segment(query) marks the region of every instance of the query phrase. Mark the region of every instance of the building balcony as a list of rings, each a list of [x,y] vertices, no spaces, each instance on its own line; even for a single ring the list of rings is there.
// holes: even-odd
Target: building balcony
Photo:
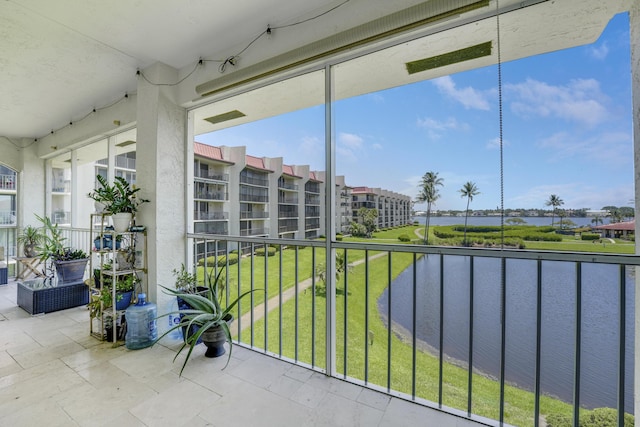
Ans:
[[[281,204],[297,205],[298,203],[298,198],[297,196],[295,197],[279,197],[278,199],[278,203]]]
[[[88,331],[88,316],[85,306],[36,317],[17,315],[15,306],[0,305],[0,316],[5,309],[12,332],[4,344],[13,359],[0,374],[23,398],[11,404],[11,411],[0,411],[0,425],[30,425],[39,414],[38,405],[45,404],[48,422],[56,415],[38,393],[28,393],[28,387],[51,387],[59,405],[69,405],[61,416],[83,425],[121,409],[151,425],[160,416],[164,424],[175,415],[176,399],[201,398],[210,404],[198,416],[205,419],[214,411],[218,417],[237,398],[239,408],[262,406],[273,421],[283,410],[273,411],[273,405],[290,404],[301,410],[300,418],[288,411],[285,425],[316,424],[321,420],[332,426],[347,410],[351,425],[380,425],[388,415],[387,425],[399,425],[401,419],[417,425],[468,426],[491,425],[534,425],[550,406],[541,401],[552,395],[563,401],[568,414],[582,412],[581,407],[610,407],[622,413],[633,409],[633,335],[635,269],[640,259],[632,255],[456,248],[345,242],[333,242],[334,249],[351,262],[346,274],[326,274],[337,289],[334,299],[336,333],[345,339],[327,338],[337,344],[329,350],[330,365],[325,362],[326,349],[322,339],[310,340],[310,336],[320,337],[326,324],[309,322],[308,314],[326,312],[325,299],[316,297],[321,281],[312,279],[309,264],[324,257],[326,241],[238,237],[217,239],[192,234],[187,237],[193,246],[232,249],[277,246],[280,256],[263,258],[250,249],[229,272],[232,294],[251,289],[267,290],[269,298],[244,299],[232,328],[236,344],[230,365],[222,372],[226,359],[204,359],[204,348],[197,347],[181,379],[176,376],[181,364],[172,361],[181,339],[167,339],[150,349],[131,352],[107,343],[93,343]],[[139,399],[120,399],[105,407],[99,388],[127,390],[133,386]],[[47,331],[57,331],[78,344],[61,349],[59,340],[44,339]],[[63,230],[72,245],[89,240],[86,230]],[[0,288],[0,296],[15,302],[15,284]],[[152,377],[165,380],[161,391],[143,379]],[[514,405],[530,401],[529,413],[519,414]],[[39,376],[51,376],[52,380],[32,382],[31,368]],[[241,425],[261,424],[265,419],[242,418]],[[109,377],[118,382],[104,382],[105,359],[109,361]],[[315,413],[327,399],[333,410]],[[33,334],[35,320],[41,323],[42,337]],[[174,408],[163,412],[165,393]],[[210,386],[217,398],[203,398]],[[240,411],[249,418],[257,415],[255,411]],[[240,272],[251,280],[236,280]],[[149,394],[139,392],[149,385]],[[377,303],[366,303],[375,295]],[[87,405],[95,409],[87,414]]]
[[[16,176],[13,174],[0,174],[0,190],[11,191],[15,191],[16,189]]]
[[[427,405],[450,413],[432,425],[454,425],[478,422],[497,426],[501,417],[506,425],[532,425],[549,407],[541,401],[552,395],[565,402],[568,416],[580,406],[610,407],[629,412],[633,407],[633,347],[625,345],[633,340],[633,266],[640,264],[635,256],[462,248],[424,247],[368,243],[335,242],[331,245],[352,264],[346,278],[342,272],[336,280],[337,296],[331,306],[338,307],[335,323],[340,339],[336,339],[334,377],[412,401],[419,412]],[[325,242],[260,238],[233,238],[226,241],[227,247],[279,245],[279,256],[269,260],[269,279],[265,273],[263,259],[242,258],[236,270],[251,278],[252,289],[269,289],[269,303],[245,311],[237,337],[239,342],[261,352],[319,371],[326,370],[324,343],[307,339],[325,329],[324,323],[287,324],[282,319],[302,319],[314,312],[324,312],[326,307],[308,288],[320,285],[301,267],[324,254]],[[519,398],[533,403],[522,417],[513,408],[502,412]],[[282,269],[280,256],[295,263],[295,277]],[[367,296],[376,295],[377,303],[366,304]],[[389,292],[388,279],[393,277],[393,292]],[[492,390],[490,401],[483,390]],[[501,384],[507,388],[501,396]]]
[[[224,173],[220,173],[213,171],[201,171],[196,169],[194,172],[194,178],[202,180],[222,182],[229,182],[229,174]]]
[[[240,202],[261,203],[268,203],[269,199],[268,195],[254,195],[240,194],[239,198]]]
[[[15,226],[17,223],[16,212],[14,211],[0,211],[0,226]]]
[[[219,234],[224,235],[228,234],[228,222],[221,222],[218,221],[214,222],[198,222],[194,223],[194,233],[213,234]]]
[[[298,218],[299,216],[298,212],[292,212],[284,211],[280,211],[278,214],[278,218]]]
[[[32,317],[15,305],[16,283],[11,281],[8,286],[0,286],[0,299],[13,302],[0,306],[0,316],[4,317],[3,327],[12,333],[4,336],[3,345],[12,356],[0,376],[10,387],[15,398],[0,404],[0,424],[18,426],[41,425],[90,425],[97,420],[124,419],[131,425],[180,425],[191,419],[213,425],[224,419],[241,426],[368,425],[456,425],[460,427],[474,427],[480,424],[447,416],[440,411],[420,406],[310,370],[250,350],[242,345],[234,346],[229,366],[223,370],[228,355],[213,359],[204,358],[204,345],[196,346],[191,362],[179,378],[180,362],[171,362],[181,343],[177,338],[165,339],[151,348],[135,351],[130,351],[90,337],[87,309],[83,307]],[[51,333],[65,338],[65,344],[50,339]],[[33,334],[34,321],[42,334]],[[153,379],[163,380],[160,388]],[[109,404],[104,403],[109,395]],[[451,424],[442,424],[449,419]]]
[[[298,191],[299,189],[299,185],[294,183],[286,182],[278,182],[278,188],[282,190]]]
[[[321,203],[321,200],[319,196],[312,196],[306,195],[305,198],[305,205],[318,205],[318,207]]]
[[[206,200],[223,201],[227,201],[229,196],[227,192],[215,191],[194,191],[194,199],[199,200]]]
[[[247,177],[241,174],[240,177],[240,183],[242,184],[246,184],[254,186],[265,187],[269,187],[269,182],[268,178]]]
[[[278,232],[281,233],[293,232],[298,231],[298,229],[297,225],[284,225],[278,227]]]
[[[55,193],[70,193],[71,191],[71,182],[67,180],[65,181],[56,181],[52,183],[52,192]]]
[[[259,228],[243,229],[240,230],[240,235],[243,236],[265,236],[269,234],[269,228],[263,227]]]
[[[228,220],[229,218],[229,213],[227,212],[201,212],[198,211],[194,212],[194,220]]]
[[[265,219],[269,218],[269,212],[265,211],[241,211],[240,214],[240,218],[241,220],[254,219]]]

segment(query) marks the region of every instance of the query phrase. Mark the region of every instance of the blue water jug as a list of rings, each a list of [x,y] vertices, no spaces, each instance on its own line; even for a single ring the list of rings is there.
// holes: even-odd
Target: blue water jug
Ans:
[[[138,296],[138,302],[134,305],[128,307],[125,314],[127,325],[127,330],[125,338],[125,344],[127,348],[132,350],[144,348],[151,346],[158,337],[156,321],[157,313],[157,308],[156,304],[146,302],[146,294],[141,292]]]

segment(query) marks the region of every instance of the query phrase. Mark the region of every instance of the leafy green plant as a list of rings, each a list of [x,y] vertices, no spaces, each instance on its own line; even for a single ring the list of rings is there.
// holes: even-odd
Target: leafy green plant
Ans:
[[[172,272],[175,277],[175,289],[187,293],[195,293],[197,286],[197,277],[196,273],[189,273],[183,263],[179,269],[173,269]]]
[[[97,202],[104,204],[106,212],[113,214],[127,212],[135,214],[140,204],[149,202],[149,200],[137,197],[137,193],[140,189],[130,185],[123,177],[117,177],[111,186],[103,176],[97,174],[96,178],[101,187],[87,194],[87,196]]]
[[[276,252],[277,252],[275,248],[271,247],[267,247],[269,248],[259,248],[255,250],[255,255],[264,257],[265,256],[275,256]]]
[[[206,331],[216,327],[222,328],[229,344],[229,352],[227,361],[223,369],[228,365],[232,353],[233,343],[229,323],[233,318],[231,311],[241,299],[260,289],[249,290],[240,295],[223,308],[221,301],[223,292],[225,268],[220,268],[215,275],[213,268],[208,274],[208,290],[202,294],[185,292],[181,290],[162,287],[165,293],[178,297],[185,301],[192,308],[182,309],[159,316],[158,318],[178,314],[182,316],[179,324],[172,327],[158,338],[157,342],[178,328],[186,327],[186,331],[194,331],[193,333],[187,334],[182,345],[174,358],[174,362],[184,349],[189,348],[180,372],[181,375],[191,357],[194,348]]]
[[[89,257],[82,249],[74,249],[64,246],[66,239],[58,225],[51,222],[50,218],[46,216],[42,217],[36,215],[36,218],[43,223],[43,228],[42,239],[40,243],[37,247],[37,251],[40,252],[40,258],[43,262],[48,260],[59,261],[64,261],[84,259]]]

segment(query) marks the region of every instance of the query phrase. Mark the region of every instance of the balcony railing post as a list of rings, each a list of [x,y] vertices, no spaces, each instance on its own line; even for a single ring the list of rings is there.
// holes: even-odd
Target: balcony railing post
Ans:
[[[364,383],[368,385],[368,381],[369,345],[368,339],[369,331],[369,258],[369,254],[368,250],[365,250],[365,288],[364,321],[365,325],[364,336]]]
[[[536,303],[536,339],[535,372],[534,399],[534,426],[539,427],[540,401],[541,389],[541,351],[542,319],[542,260],[538,259],[536,263],[537,267],[537,280]]]
[[[619,346],[618,355],[619,359],[618,363],[619,367],[618,374],[618,400],[617,404],[618,416],[618,427],[624,427],[625,401],[625,375],[626,363],[625,359],[626,353],[626,274],[625,265],[620,265],[619,269]]]
[[[576,262],[576,278],[575,289],[576,293],[575,316],[575,344],[574,349],[575,353],[574,357],[574,369],[573,414],[573,421],[574,427],[579,427],[580,415],[580,402],[581,354],[581,329],[582,307],[582,266],[581,262]]]
[[[472,402],[473,380],[473,344],[474,322],[474,257],[470,255],[469,260],[469,315],[468,360],[468,384],[467,415],[471,417],[472,411]]]

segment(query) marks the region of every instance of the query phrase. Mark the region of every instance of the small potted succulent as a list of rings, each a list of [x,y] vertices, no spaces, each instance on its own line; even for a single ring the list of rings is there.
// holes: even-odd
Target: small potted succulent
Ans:
[[[41,229],[30,225],[26,225],[21,231],[17,238],[17,243],[22,244],[23,248],[23,253],[25,257],[32,258],[37,256],[37,252],[36,249],[41,242],[42,242],[44,237]]]

